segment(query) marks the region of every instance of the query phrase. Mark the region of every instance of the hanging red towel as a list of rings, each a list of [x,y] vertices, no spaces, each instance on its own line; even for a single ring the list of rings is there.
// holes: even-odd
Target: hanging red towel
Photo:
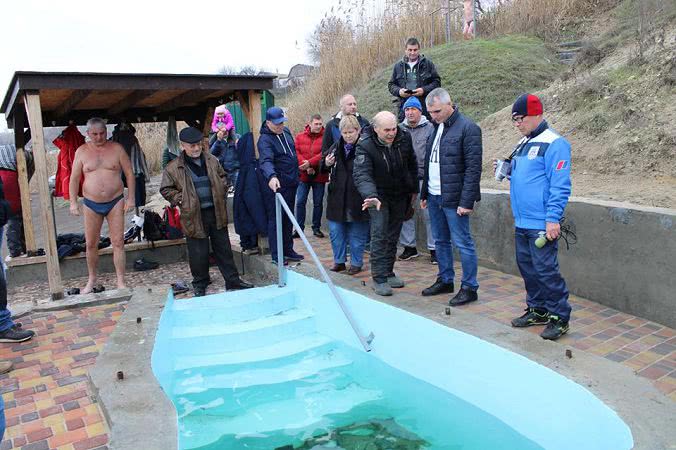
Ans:
[[[61,197],[69,201],[69,185],[73,162],[75,158],[75,153],[78,148],[85,143],[85,138],[74,124],[70,124],[52,143],[59,148],[58,162],[56,175],[55,190],[54,196]],[[81,197],[82,186],[84,179],[84,173],[80,181],[80,190],[79,194]]]

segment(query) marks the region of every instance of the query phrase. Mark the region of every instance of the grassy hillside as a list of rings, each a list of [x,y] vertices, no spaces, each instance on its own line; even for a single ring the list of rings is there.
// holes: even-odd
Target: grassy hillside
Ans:
[[[493,40],[458,41],[428,49],[422,49],[425,56],[433,61],[442,79],[442,86],[449,91],[453,100],[465,114],[478,121],[511,103],[517,95],[526,91],[535,91],[549,85],[565,68],[545,46],[542,41],[534,37],[510,36]],[[391,65],[378,74],[365,86],[355,92],[361,112],[370,118],[379,110],[393,110],[392,98],[387,89],[387,84],[392,72]]]

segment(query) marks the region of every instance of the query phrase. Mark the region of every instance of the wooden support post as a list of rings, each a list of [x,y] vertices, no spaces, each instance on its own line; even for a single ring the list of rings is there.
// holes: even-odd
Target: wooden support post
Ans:
[[[63,298],[63,288],[56,244],[56,233],[48,180],[46,154],[43,131],[42,116],[39,93],[35,91],[27,91],[24,96],[24,102],[31,130],[36,171],[36,181],[38,185],[40,197],[41,223],[45,241],[46,262],[50,292],[52,300],[57,300]]]
[[[209,134],[211,130],[211,122],[212,124],[215,108],[212,106],[208,106],[202,129],[203,133],[204,136],[208,138]],[[209,150],[207,147],[207,151]]]
[[[257,145],[260,134],[260,129],[262,124],[261,107],[261,91],[255,90],[248,90],[246,97],[238,92],[238,98],[243,111],[247,117],[253,137],[253,142],[256,161],[260,157]],[[270,252],[267,239],[260,234],[258,237],[258,243],[261,254],[269,254]]]
[[[249,115],[248,119],[253,136],[255,156],[258,160],[259,154],[257,144],[260,134],[260,130],[262,123],[261,100],[261,91],[255,90],[248,90]]]
[[[23,111],[16,111],[14,115],[14,130],[16,153],[16,159],[19,187],[21,198],[22,213],[24,230],[24,234],[27,252],[35,252],[37,248],[34,231],[30,191],[26,160],[24,151],[26,143],[24,133],[25,121]]]

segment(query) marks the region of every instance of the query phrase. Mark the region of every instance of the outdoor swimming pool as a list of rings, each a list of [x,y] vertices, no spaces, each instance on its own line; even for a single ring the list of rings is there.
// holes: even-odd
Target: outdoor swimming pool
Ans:
[[[342,289],[341,294],[364,330],[376,333],[371,353],[364,352],[324,283],[289,271],[287,287],[270,286],[247,291],[177,301],[170,295],[160,321],[152,361],[153,371],[176,408],[178,419],[178,440],[180,449],[308,449],[317,448],[450,449],[629,449],[634,444],[629,429],[615,413],[585,389],[550,370],[502,348],[399,309]],[[537,401],[523,401],[523,392],[542,392]],[[555,417],[542,411],[557,411]]]

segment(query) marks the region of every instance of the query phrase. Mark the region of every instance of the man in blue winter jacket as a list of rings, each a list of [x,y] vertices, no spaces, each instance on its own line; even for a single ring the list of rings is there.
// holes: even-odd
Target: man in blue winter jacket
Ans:
[[[261,128],[261,132],[258,142],[260,169],[267,182],[271,191],[280,193],[291,209],[295,203],[296,193],[299,182],[299,174],[298,161],[294,144],[294,139],[290,131],[284,124],[287,120],[282,109],[278,107],[271,107],[266,112],[266,120]],[[282,212],[282,233],[284,257],[285,261],[299,261],[305,258],[297,253],[293,250],[292,225],[286,214]],[[277,263],[277,239],[275,214],[268,214],[268,237],[273,263]]]
[[[568,301],[569,293],[564,280],[560,274],[557,255],[558,249],[557,240],[561,235],[560,223],[571,192],[571,147],[569,142],[551,129],[543,118],[543,108],[540,98],[531,94],[522,94],[515,102],[512,109],[512,121],[523,137],[512,153],[509,173],[511,205],[515,222],[515,242],[517,263],[527,291],[527,307],[523,315],[510,321],[513,327],[523,327],[538,325],[547,325],[540,335],[543,339],[556,340],[568,331],[571,309]]]

